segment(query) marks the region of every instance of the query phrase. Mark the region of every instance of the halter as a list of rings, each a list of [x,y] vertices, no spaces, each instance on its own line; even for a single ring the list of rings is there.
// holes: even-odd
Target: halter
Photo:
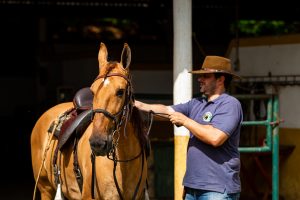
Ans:
[[[119,132],[122,125],[125,119],[124,135],[126,129],[127,121],[133,105],[133,98],[131,85],[131,81],[130,77],[128,77],[120,73],[111,73],[109,74],[100,75],[96,77],[95,81],[101,78],[105,78],[115,76],[122,77],[127,81],[127,85],[126,89],[127,95],[125,96],[125,100],[123,105],[119,112],[113,114],[106,110],[101,108],[93,109],[92,112],[93,112],[92,117],[97,113],[102,113],[106,117],[110,119],[114,122],[114,127],[111,138],[113,138],[114,134]],[[135,190],[132,199],[135,199],[140,185],[144,166],[144,161],[143,150],[142,146],[140,153],[132,158],[124,160],[117,159],[116,150],[118,143],[119,136],[115,143],[108,147],[110,145],[107,145],[107,158],[113,161],[114,165],[113,174],[116,187],[120,197],[120,199],[124,199],[121,192],[116,176],[116,167],[118,162],[129,162],[134,160],[142,156],[142,163],[141,174]],[[94,198],[94,188],[96,172],[95,169],[95,156],[93,152],[91,156],[92,168],[92,186],[91,188],[92,198]]]

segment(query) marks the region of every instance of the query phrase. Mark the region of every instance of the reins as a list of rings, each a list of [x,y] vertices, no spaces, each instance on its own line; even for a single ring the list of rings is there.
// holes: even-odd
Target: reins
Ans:
[[[151,110],[148,112],[148,115],[149,122],[147,134],[148,136],[149,134],[152,126],[154,115],[167,119],[169,119],[167,118],[171,115],[165,113],[161,113],[155,112]]]
[[[121,199],[123,200],[124,199],[121,192],[120,187],[119,187],[116,175],[116,167],[118,162],[127,162],[137,159],[141,154],[142,158],[142,162],[141,173],[139,179],[139,180],[136,187],[135,188],[134,194],[133,195],[132,200],[135,200],[136,198],[137,193],[140,186],[140,185],[142,178],[143,171],[144,165],[144,161],[143,150],[141,150],[140,154],[137,156],[131,159],[127,160],[123,160],[113,159],[114,163],[114,167],[113,172],[114,170],[113,176],[114,174],[114,179],[120,198]],[[117,155],[113,156],[116,157],[116,156]]]

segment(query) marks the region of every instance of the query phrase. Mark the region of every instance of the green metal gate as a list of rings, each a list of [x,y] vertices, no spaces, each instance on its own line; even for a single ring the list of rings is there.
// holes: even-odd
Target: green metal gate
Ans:
[[[263,99],[267,100],[267,115],[266,120],[258,121],[244,121],[241,126],[266,126],[266,141],[264,146],[244,147],[240,147],[239,150],[242,153],[268,152],[271,152],[272,158],[272,200],[279,200],[279,125],[280,121],[279,116],[279,101],[277,95],[236,95],[235,97],[241,100],[244,99]]]

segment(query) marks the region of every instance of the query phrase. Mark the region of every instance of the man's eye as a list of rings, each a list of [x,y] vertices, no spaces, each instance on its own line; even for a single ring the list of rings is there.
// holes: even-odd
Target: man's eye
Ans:
[[[123,96],[125,90],[124,89],[120,89],[116,92],[116,96],[121,97]]]

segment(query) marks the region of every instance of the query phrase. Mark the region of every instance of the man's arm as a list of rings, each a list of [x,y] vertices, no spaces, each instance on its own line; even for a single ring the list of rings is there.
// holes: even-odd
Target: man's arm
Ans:
[[[174,124],[178,126],[183,126],[185,127],[191,132],[199,139],[202,141],[215,147],[221,146],[228,138],[229,136],[225,133],[219,129],[215,128],[211,125],[202,125],[195,121],[189,118],[181,113],[175,111],[171,106],[167,106],[160,104],[149,104],[145,103],[135,100],[135,106],[139,109],[147,112],[152,111],[156,113],[161,113],[169,115],[170,121]]]
[[[165,114],[169,115],[175,112],[173,108],[171,106],[167,106],[162,104],[149,104],[136,100],[135,101],[135,107],[136,107],[141,110],[144,111],[148,112],[153,111],[155,113],[161,114]]]
[[[221,146],[229,137],[227,134],[220,130],[216,128],[215,128],[211,125],[203,125],[189,118],[181,113],[177,112],[175,112],[170,115],[170,120],[173,124],[186,127],[192,134],[202,141],[215,147]]]

